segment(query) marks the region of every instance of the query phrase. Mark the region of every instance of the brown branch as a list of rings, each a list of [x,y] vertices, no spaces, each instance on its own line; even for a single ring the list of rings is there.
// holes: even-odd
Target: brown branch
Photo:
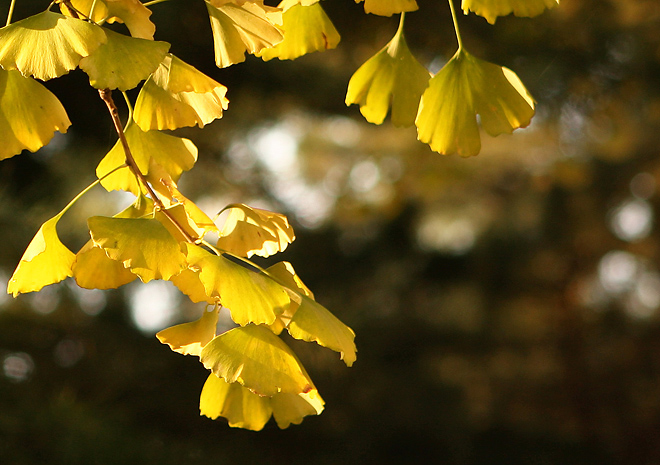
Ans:
[[[153,201],[157,209],[161,211],[172,223],[185,238],[189,242],[194,244],[196,241],[176,220],[166,209],[164,204],[152,188],[145,176],[140,170],[132,154],[128,143],[124,133],[123,126],[120,119],[118,110],[112,98],[112,91],[109,89],[99,89],[99,94],[101,98],[105,103],[109,111],[115,128],[125,153],[125,161],[127,166],[135,175],[138,179],[140,183],[144,185]]]

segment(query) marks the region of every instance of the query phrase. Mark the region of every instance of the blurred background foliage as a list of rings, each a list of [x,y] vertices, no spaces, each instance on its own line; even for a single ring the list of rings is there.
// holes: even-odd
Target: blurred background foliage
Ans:
[[[369,16],[350,0],[329,0],[322,3],[343,37],[338,49],[283,62],[256,59],[224,70],[214,69],[211,34],[203,2],[168,2],[153,7],[158,39],[173,42],[171,51],[229,87],[230,106],[223,119],[202,130],[180,131],[200,147],[200,162],[180,180],[180,189],[212,215],[232,201],[286,212],[296,228],[298,239],[281,257],[290,261],[320,301],[357,332],[358,362],[349,370],[327,349],[291,341],[327,403],[325,413],[281,432],[272,422],[260,434],[228,428],[225,421],[198,417],[198,396],[207,373],[194,359],[174,354],[154,338],[155,332],[170,324],[195,318],[201,311],[164,282],[129,286],[110,292],[80,290],[68,281],[16,299],[0,296],[0,456],[6,464],[178,464],[187,462],[295,464],[426,463],[467,464],[652,464],[660,462],[660,236],[657,231],[660,128],[660,3],[656,0],[571,0],[535,19],[504,17],[491,26],[475,15],[460,18],[465,46],[475,55],[515,70],[539,103],[533,125],[510,136],[484,137],[482,153],[476,158],[442,157],[416,141],[414,129],[367,125],[356,108],[343,105],[348,77],[395,34],[398,19]],[[73,128],[38,153],[20,155],[0,163],[0,278],[4,286],[36,229],[93,179],[94,167],[115,141],[104,105],[79,71],[45,84],[65,103]],[[407,16],[407,39],[414,54],[435,73],[457,47],[446,3],[420,0],[420,11]],[[74,250],[87,240],[86,217],[113,213],[130,200],[98,188],[59,224],[62,239]],[[19,0],[15,21],[47,6]],[[4,0],[0,17],[6,17],[9,1]]]

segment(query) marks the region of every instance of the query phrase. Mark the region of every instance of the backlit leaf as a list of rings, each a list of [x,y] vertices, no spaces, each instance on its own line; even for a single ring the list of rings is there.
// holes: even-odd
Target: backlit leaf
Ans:
[[[182,127],[197,126],[202,127],[216,119],[221,118],[229,103],[225,96],[227,88],[171,54],[165,57],[163,61],[150,78],[146,81],[139,94],[136,103],[133,117],[135,121],[143,130],[158,129],[168,129],[172,130]]]
[[[419,140],[429,144],[433,150],[442,154],[458,153],[462,156],[471,156],[479,153],[481,145],[477,122],[477,114],[481,119],[481,124],[485,131],[492,136],[504,133],[511,133],[514,129],[528,126],[534,113],[535,103],[515,73],[508,69],[476,58],[463,49],[459,49],[452,59],[431,80],[428,88],[422,96],[420,107],[416,120]]]
[[[305,416],[314,415],[318,415],[323,411],[325,403],[315,388],[307,393],[294,394],[286,393],[281,393],[277,394],[271,398],[271,406],[273,411],[273,415],[279,428],[285,429],[291,424],[300,424]]]
[[[283,261],[273,265],[266,270],[271,277],[277,282],[283,285],[291,298],[291,303],[284,310],[269,327],[275,334],[280,334],[282,330],[288,326],[299,305],[302,301],[302,296],[307,296],[314,300],[313,294],[297,275],[292,265],[288,262]]]
[[[272,396],[280,392],[296,394],[308,392],[315,389],[313,383],[293,352],[283,341],[264,326],[248,325],[230,330],[216,337],[204,347],[200,358],[205,367],[229,383],[237,382],[259,395]]]
[[[181,324],[167,328],[157,333],[156,336],[161,343],[169,345],[173,351],[186,355],[191,355],[200,356],[203,347],[215,337],[216,326],[218,321],[218,314],[219,310],[216,306],[205,310],[200,319],[187,323]]]
[[[104,1],[105,0],[70,0],[67,2],[59,2],[59,7],[63,15],[76,17],[78,11],[79,12],[96,23],[100,23],[108,17],[108,9]],[[91,8],[94,3],[96,3],[92,16],[90,17]],[[72,11],[68,6],[69,4],[76,9]]]
[[[89,76],[92,87],[99,89],[118,89],[124,91],[134,88],[143,80],[147,79],[152,72],[157,68],[169,50],[170,43],[135,38],[116,33],[110,30],[105,30],[108,41],[99,47],[91,54],[81,60],[79,65]]]
[[[82,20],[69,17],[49,11],[45,11],[0,29],[0,66],[7,70],[16,69],[24,75],[31,75],[42,80],[48,80],[62,75],[77,67],[81,59],[93,53],[101,44],[106,42],[106,35],[102,28]]]
[[[60,240],[57,234],[56,226],[62,214],[60,214],[43,223],[25,251],[18,265],[8,283],[7,292],[15,297],[21,293],[38,291],[45,286],[59,282],[72,275],[71,269],[75,256]]]
[[[51,139],[55,131],[65,133],[71,124],[65,110],[57,98],[41,84],[30,78],[23,76],[16,70],[7,71],[0,69],[0,141],[0,160],[12,157],[25,149],[34,152],[48,143]]]
[[[283,21],[284,39],[273,47],[263,49],[255,53],[266,61],[276,58],[283,60],[292,60],[308,53],[336,48],[340,40],[340,36],[336,29],[319,3],[317,2],[309,6],[304,6],[298,3],[298,0],[285,0],[278,6],[284,10]]]
[[[429,82],[430,74],[411,54],[404,37],[402,20],[395,36],[384,48],[360,67],[350,79],[345,101],[346,105],[355,104],[360,104],[360,111],[367,121],[380,125],[384,120],[387,114],[391,103],[392,107],[392,123],[397,126],[410,126],[414,123],[421,97]]]
[[[173,136],[157,131],[143,131],[135,124],[129,124],[125,130],[125,135],[133,156],[142,174],[148,175],[150,170],[150,163],[152,159],[170,175],[174,181],[178,180],[182,173],[192,168],[197,159],[198,150],[190,140]],[[107,190],[124,190],[138,195],[139,187],[135,176],[127,166],[102,179],[101,184]],[[97,175],[100,179],[125,162],[125,153],[121,142],[117,141],[113,148],[108,152],[98,165],[96,171]]]
[[[269,7],[258,1],[237,3],[220,1],[206,1],[213,33],[216,65],[221,68],[245,61],[245,53],[255,54],[264,48],[272,47],[283,40],[282,32],[274,24],[282,24],[281,16],[278,9]]]
[[[532,17],[540,14],[547,9],[552,8],[559,4],[559,0],[462,0],[462,8],[465,14],[471,11],[487,19],[489,23],[494,24],[498,16],[505,16],[512,13],[516,16],[523,17]]]
[[[253,208],[243,204],[233,204],[228,207],[229,214],[220,232],[220,236],[217,243],[217,247],[236,255],[249,258],[253,255],[267,257],[283,250],[295,239],[295,234],[287,219],[284,215],[260,209]]]
[[[181,252],[179,244],[159,221],[155,219],[131,218],[110,218],[97,216],[88,219],[88,224],[92,239],[96,245],[104,249],[109,258],[120,261],[144,282],[148,282],[154,279],[168,279],[185,269],[187,264],[185,255]]]
[[[138,38],[153,40],[155,30],[155,26],[149,19],[152,13],[140,0],[103,0],[108,8],[108,18],[107,22],[112,23],[116,21],[125,23],[132,36]]]
[[[272,324],[277,316],[289,305],[290,299],[286,291],[278,284],[264,274],[250,270],[222,256],[217,256],[207,252],[197,246],[190,244],[183,244],[190,266],[199,269],[199,278],[204,286],[206,295],[212,298],[218,297],[223,307],[229,308],[233,321],[243,326],[249,323],[262,324]]]
[[[79,287],[90,289],[113,289],[133,281],[137,276],[124,266],[122,262],[110,259],[102,248],[97,246],[90,240],[76,255],[72,268],[72,275]]]
[[[415,0],[364,0],[364,12],[382,16],[391,16],[394,14],[418,10],[418,6]],[[362,0],[356,0],[356,3],[360,3]]]

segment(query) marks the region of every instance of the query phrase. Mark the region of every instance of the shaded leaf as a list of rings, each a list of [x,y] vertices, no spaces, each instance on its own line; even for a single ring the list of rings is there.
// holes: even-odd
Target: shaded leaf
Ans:
[[[280,392],[296,394],[308,392],[315,389],[311,380],[295,355],[283,341],[264,326],[249,325],[230,330],[216,337],[204,347],[200,358],[205,367],[212,370],[214,374],[222,378],[229,383],[237,382],[259,395],[272,396]]]
[[[534,114],[535,103],[516,74],[508,69],[476,58],[462,48],[454,56],[430,82],[422,97],[416,121],[419,140],[429,144],[432,150],[443,154],[458,153],[462,156],[471,156],[479,153],[481,145],[477,122],[477,114],[481,119],[481,126],[492,136],[504,133],[511,133],[514,129],[527,126]]]
[[[531,17],[536,16],[542,13],[547,9],[553,8],[559,4],[559,0],[462,0],[462,8],[465,14],[471,11],[482,17],[486,18],[489,23],[494,24],[498,16],[505,16],[512,13],[516,16],[523,17]]]
[[[364,0],[364,6],[365,13],[369,13],[382,16],[391,16],[394,14],[418,10],[418,6],[415,0]],[[360,3],[362,0],[356,0],[356,3]]]
[[[124,91],[134,88],[143,80],[147,79],[152,72],[157,68],[169,50],[170,43],[135,38],[116,33],[110,30],[105,30],[108,41],[99,47],[91,54],[81,60],[79,66],[90,76],[90,86],[99,89],[118,89]]]
[[[169,345],[173,351],[186,355],[191,355],[200,356],[203,347],[215,337],[216,326],[218,321],[218,316],[219,310],[216,306],[205,310],[201,318],[194,321],[173,326],[165,329],[157,333],[156,336],[161,343]]]
[[[102,248],[97,246],[90,240],[76,255],[75,260],[72,266],[72,275],[79,287],[90,289],[113,289],[133,281],[137,276],[124,266],[122,262],[110,259]]]
[[[8,283],[7,292],[15,297],[21,293],[38,291],[47,285],[59,282],[72,275],[71,269],[75,256],[60,240],[57,234],[56,226],[62,214],[58,215],[43,223],[25,251],[18,265]]]
[[[217,242],[217,247],[236,255],[249,258],[253,255],[267,257],[283,250],[295,239],[295,234],[285,215],[260,209],[253,208],[243,204],[233,204],[227,207],[229,214],[220,232],[220,236]]]
[[[101,44],[106,42],[106,35],[102,28],[82,20],[69,17],[49,11],[45,11],[0,29],[0,66],[7,70],[16,69],[24,75],[31,75],[42,80],[48,80],[62,75],[77,67],[81,59],[93,53]]]
[[[411,54],[404,37],[402,20],[394,37],[385,47],[361,66],[350,79],[345,101],[346,105],[359,104],[362,115],[371,123],[380,124],[384,121],[391,103],[392,107],[392,123],[396,126],[410,126],[414,123],[421,97],[429,82],[430,74]]]
[[[57,98],[43,86],[34,80],[23,76],[16,70],[7,71],[0,69],[0,141],[0,160],[12,157],[25,149],[35,152],[50,141],[55,131],[65,133],[71,124],[65,110]]]
[[[264,48],[255,53],[266,61],[276,58],[283,60],[292,60],[308,53],[336,48],[340,40],[340,36],[336,29],[321,6],[318,2],[305,7],[296,0],[284,0],[279,6],[284,12],[282,18],[283,22],[282,27],[284,31],[284,39],[273,47]]]
[[[324,409],[324,402],[316,389],[314,389],[306,393],[295,394],[285,393],[281,393],[277,394],[271,398],[271,406],[273,411],[273,415],[279,428],[285,429],[291,424],[300,424],[305,416],[314,415],[319,415]]]

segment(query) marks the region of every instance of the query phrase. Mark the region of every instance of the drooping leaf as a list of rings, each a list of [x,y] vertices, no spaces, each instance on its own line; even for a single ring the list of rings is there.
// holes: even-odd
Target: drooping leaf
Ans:
[[[156,336],[161,343],[169,345],[173,351],[186,355],[200,356],[203,347],[215,337],[216,326],[218,321],[218,314],[219,310],[216,306],[205,310],[201,318],[194,321],[173,326],[165,329],[157,333]]]
[[[0,66],[7,70],[16,69],[26,76],[30,75],[42,80],[46,80],[61,76],[76,68],[82,58],[91,54],[102,44],[106,42],[106,35],[101,27],[95,25],[82,20],[47,11],[43,12],[0,29]]]
[[[263,0],[236,3],[223,1],[212,0],[206,2],[213,33],[216,65],[221,68],[245,61],[245,53],[255,54],[264,48],[272,47],[283,40],[282,32],[276,25],[282,25],[281,14],[279,10],[263,4]]]
[[[118,89],[124,91],[134,88],[143,80],[147,79],[152,72],[157,68],[169,50],[170,44],[164,42],[135,38],[114,32],[106,29],[107,42],[99,47],[91,54],[81,60],[79,66],[90,76],[90,86],[99,89]]]
[[[35,152],[50,141],[55,131],[65,133],[71,124],[65,110],[57,98],[43,86],[31,78],[25,77],[15,70],[7,71],[0,69],[0,141],[0,160],[12,157],[25,149]]]
[[[78,285],[83,288],[90,289],[115,289],[136,279],[138,277],[124,266],[122,262],[110,259],[102,248],[94,245],[91,239],[76,255],[75,260],[72,266],[72,275]]]
[[[277,316],[289,305],[290,299],[284,288],[265,275],[242,266],[224,257],[211,254],[192,244],[183,244],[190,266],[199,269],[199,278],[204,286],[206,295],[211,298],[219,298],[222,305],[229,309],[233,320],[238,324],[243,326],[250,323],[261,324],[272,324]]]
[[[213,220],[206,215],[196,204],[181,193],[171,178],[169,179],[161,179],[161,182],[167,190],[169,197],[173,203],[172,207],[167,209],[178,219],[179,224],[185,225],[190,236],[196,239],[203,238],[207,233],[212,231],[218,233],[218,229]]]
[[[157,131],[143,131],[135,124],[129,124],[125,130],[125,135],[133,156],[142,174],[148,175],[150,170],[150,163],[152,159],[170,175],[174,181],[178,180],[182,173],[192,168],[197,159],[198,151],[194,144],[188,139],[173,136]],[[140,189],[135,176],[127,166],[102,179],[101,184],[107,190],[124,190],[138,195]],[[121,141],[117,142],[101,161],[97,167],[96,173],[100,179],[125,162],[125,153]]]
[[[152,13],[140,0],[103,0],[107,6],[108,10],[108,18],[107,22],[111,23],[116,22],[121,22],[125,23],[132,36],[138,38],[153,40],[155,29],[155,25],[151,22],[150,17]]]
[[[308,6],[301,5],[298,0],[285,0],[278,5],[284,12],[282,17],[283,21],[284,39],[273,47],[262,49],[255,54],[266,61],[276,58],[283,60],[292,60],[308,53],[336,48],[340,40],[340,36],[336,29],[318,1]]]
[[[247,389],[238,383],[228,383],[211,372],[205,383],[200,396],[200,414],[210,418],[215,419],[221,416],[227,419],[230,426],[255,431],[261,431],[273,413],[270,404],[270,398],[257,395]]]
[[[163,61],[150,78],[146,81],[139,94],[137,99],[133,117],[135,122],[145,131],[153,129],[168,129],[172,130],[183,127],[196,126],[202,127],[216,119],[221,118],[229,103],[225,96],[227,88],[171,54],[165,57]]]
[[[367,121],[380,125],[384,120],[387,114],[391,103],[392,109],[392,123],[396,126],[410,126],[414,123],[421,97],[429,82],[430,74],[412,55],[407,45],[403,32],[403,20],[401,20],[398,31],[390,42],[380,51],[361,66],[350,79],[345,101],[346,105],[355,104],[360,104],[360,111]]]
[[[490,24],[494,24],[498,16],[505,16],[512,13],[516,16],[523,17],[533,17],[542,13],[547,9],[553,8],[559,4],[559,0],[462,0],[462,8],[465,14],[471,11],[485,18]]]
[[[104,249],[109,258],[120,261],[145,283],[155,279],[168,279],[185,269],[187,265],[185,256],[181,251],[179,244],[159,221],[155,219],[135,218],[111,218],[99,216],[88,218],[88,225],[94,244]]]
[[[291,424],[300,424],[305,416],[314,415],[318,415],[323,411],[325,403],[319,394],[317,390],[314,389],[306,393],[301,393],[297,395],[288,393],[279,393],[272,397],[271,402],[274,417],[279,428],[286,429]]]
[[[288,262],[283,261],[275,264],[266,269],[269,275],[277,282],[283,285],[289,294],[291,301],[288,307],[286,307],[282,313],[278,315],[274,323],[268,326],[275,334],[280,334],[282,330],[288,326],[299,305],[302,301],[302,296],[307,296],[312,299],[314,299],[313,293],[307,287],[297,275],[292,265]]]
[[[480,116],[482,128],[493,137],[503,133],[511,133],[514,129],[527,126],[534,114],[534,101],[516,74],[507,68],[478,59],[461,48],[454,56],[431,80],[421,99],[419,111],[415,122],[417,127],[419,140],[429,144],[433,150],[442,154],[458,153],[462,156],[471,156],[479,153],[481,145],[476,116]]]
[[[281,214],[260,209],[253,208],[243,204],[233,204],[227,207],[229,214],[220,232],[217,247],[236,255],[249,258],[253,255],[267,257],[283,250],[295,239],[295,234],[286,217]]]
[[[189,297],[191,301],[195,303],[204,302],[211,304],[215,304],[220,302],[219,296],[208,296],[204,285],[200,279],[200,268],[194,264],[210,256],[202,247],[184,247],[186,253],[189,266],[177,275],[172,277],[170,280],[178,289]]]
[[[72,275],[71,269],[75,256],[60,240],[57,234],[56,226],[62,214],[58,215],[43,223],[25,251],[18,265],[8,283],[7,292],[15,297],[21,293],[38,291],[45,286],[59,282]]]
[[[394,14],[418,10],[418,6],[415,0],[364,0],[364,6],[365,13],[369,13],[382,16],[391,16]],[[362,2],[363,0],[356,0],[356,4]]]
[[[279,392],[296,394],[309,392],[315,388],[310,378],[291,349],[265,326],[248,325],[230,330],[216,337],[204,347],[200,358],[205,367],[212,370],[214,374],[222,378],[229,383],[237,382],[257,394],[264,396],[273,396]]]

